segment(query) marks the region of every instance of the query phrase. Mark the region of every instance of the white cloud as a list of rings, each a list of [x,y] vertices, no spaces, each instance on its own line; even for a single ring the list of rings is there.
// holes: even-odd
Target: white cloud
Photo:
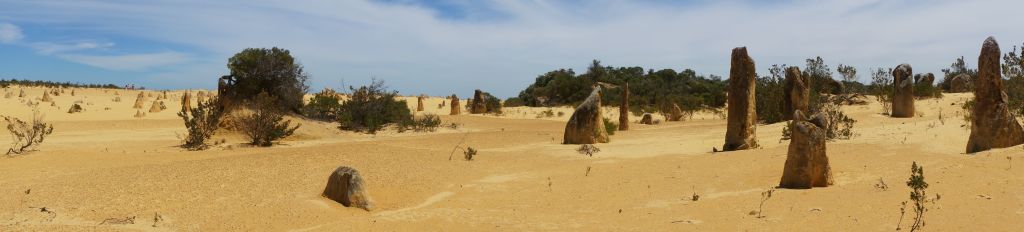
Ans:
[[[556,68],[574,68],[579,72],[594,58],[608,65],[653,68],[694,69],[699,73],[727,76],[731,47],[747,46],[762,74],[772,64],[803,65],[805,57],[822,56],[833,68],[839,63],[856,66],[864,74],[868,68],[910,63],[917,72],[938,72],[959,56],[974,57],[985,37],[995,35],[1006,48],[1024,41],[1024,30],[1018,30],[1018,9],[1024,8],[1024,1],[1008,0],[968,1],[873,0],[797,1],[696,1],[685,3],[658,1],[455,1],[456,5],[466,5],[471,21],[439,17],[440,12],[415,4],[394,4],[368,0],[283,2],[275,1],[190,1],[157,0],[140,2],[76,1],[0,1],[0,14],[10,19],[44,25],[83,25],[102,33],[186,46],[210,55],[195,65],[222,67],[227,58],[243,48],[276,46],[290,49],[313,76],[316,87],[338,84],[342,78],[348,84],[364,83],[372,74],[387,80],[390,85],[408,94],[427,93],[435,95],[467,94],[477,87],[504,96],[513,95],[543,73]]]
[[[24,36],[20,28],[14,24],[6,23],[0,23],[0,43],[12,43],[17,42],[24,38]]]
[[[70,61],[105,69],[123,71],[139,71],[157,67],[165,66],[183,63],[189,60],[186,54],[175,52],[158,52],[160,53],[117,55],[95,55],[65,54],[57,55],[57,57]]]
[[[115,43],[103,43],[89,42],[67,43],[36,42],[29,45],[39,53],[45,55],[49,55],[59,53],[73,52],[78,51],[96,49],[105,49],[113,47]]]

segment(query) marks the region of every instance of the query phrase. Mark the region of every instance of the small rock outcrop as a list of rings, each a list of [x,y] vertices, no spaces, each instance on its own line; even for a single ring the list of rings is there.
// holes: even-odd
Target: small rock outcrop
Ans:
[[[158,113],[162,111],[164,107],[160,106],[162,105],[162,102],[158,100],[154,100],[149,110],[149,113]]]
[[[423,103],[425,96],[421,95],[419,96],[417,96],[417,106],[416,110],[417,112],[424,111],[424,103]]]
[[[83,112],[81,111],[85,110],[79,104],[76,103],[69,107],[68,113],[70,114]]]
[[[471,102],[471,114],[482,114],[487,112],[487,109],[485,101],[483,92],[481,90],[477,89],[474,93],[474,97]]]
[[[680,121],[683,119],[684,115],[682,109],[675,103],[673,103],[671,108],[666,118],[666,121]]]
[[[184,112],[185,115],[191,114],[191,108],[192,110],[191,103],[191,94],[190,92],[186,92],[182,95],[181,104],[181,112]]]
[[[21,98],[25,97],[26,95],[25,91],[23,89],[19,89],[19,93],[18,97]]]
[[[810,93],[810,78],[808,77],[802,76],[800,69],[792,65],[785,70],[784,89],[784,102],[782,115],[784,120],[792,120],[793,112],[798,110],[802,112],[808,112]]]
[[[654,123],[653,119],[653,115],[649,113],[645,113],[642,117],[640,121],[640,124],[649,125],[653,125]]]
[[[894,90],[891,117],[906,118],[914,117],[915,113],[914,100],[914,85],[912,75],[912,67],[908,64],[900,64],[892,71]]]
[[[457,95],[453,94],[451,97],[451,101],[450,108],[451,106],[450,115],[457,115],[461,114],[461,106],[460,101]]]
[[[993,37],[989,37],[984,43],[978,60],[978,79],[974,85],[975,104],[972,112],[971,125],[971,131],[966,150],[967,154],[997,148],[1004,148],[1024,143],[1024,130],[1009,110],[1008,99],[1001,77],[1000,60],[1001,54],[998,43]]]
[[[755,104],[756,71],[753,59],[749,56],[745,47],[739,47],[732,50],[730,75],[728,86],[728,96],[727,131],[723,151],[743,150],[757,147],[756,130],[757,118]]]
[[[42,102],[52,102],[53,100],[49,93],[49,91],[44,91],[44,93],[41,99]]]
[[[142,109],[144,105],[145,100],[145,96],[144,93],[140,92],[138,95],[134,105],[133,106],[134,109]]]
[[[621,100],[619,108],[619,119],[618,130],[625,131],[629,129],[629,94],[630,96],[628,82],[625,82],[622,88],[621,95]]]
[[[353,168],[345,166],[340,166],[331,173],[328,179],[327,184],[323,192],[322,196],[342,204],[347,207],[354,207],[363,209],[369,211],[373,209],[373,203],[365,189],[363,179],[357,170]]]
[[[608,134],[604,127],[601,100],[601,86],[595,86],[594,89],[585,101],[578,106],[570,118],[565,128],[563,144],[586,144],[605,143],[609,142]]]
[[[136,118],[141,118],[146,116],[147,115],[140,110],[137,110],[137,113],[133,116]]]
[[[915,76],[914,80],[916,85],[919,86],[925,87],[929,86],[933,86],[934,84],[935,77],[933,73],[926,73]]]
[[[791,139],[782,177],[780,181],[779,187],[801,189],[816,187],[825,187],[834,184],[826,151],[826,135],[825,130],[828,126],[826,116],[820,113],[813,116],[809,119],[805,119],[801,111],[795,111],[792,116],[793,120],[790,124],[791,132]]]
[[[966,74],[961,73],[953,77],[949,82],[950,92],[955,93],[971,92],[973,88],[973,84],[972,84],[970,76]]]

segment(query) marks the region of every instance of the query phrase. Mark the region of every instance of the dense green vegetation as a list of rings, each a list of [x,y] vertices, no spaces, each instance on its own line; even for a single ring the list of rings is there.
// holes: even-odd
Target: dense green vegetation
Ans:
[[[388,91],[383,81],[375,80],[368,86],[364,86],[357,88],[350,87],[352,94],[350,99],[341,104],[340,113],[338,117],[340,124],[340,129],[362,132],[375,133],[390,124],[402,122],[411,118],[412,114],[406,104],[406,100],[397,100],[397,91]]]
[[[308,90],[307,80],[308,76],[303,70],[302,65],[297,63],[288,50],[274,47],[269,49],[265,48],[247,48],[229,58],[227,66],[230,71],[230,76],[236,82],[225,91],[229,94],[222,96],[231,102],[245,102],[253,99],[259,94],[264,92],[277,99],[280,108],[298,112],[303,105],[303,96]]]
[[[1003,56],[1003,63],[1001,67],[1003,78],[1006,78],[1004,85],[1006,87],[1006,91],[1008,98],[1009,109],[1017,116],[1024,116],[1024,58],[1024,45],[1022,45],[1020,52],[1015,45],[1012,50]]]
[[[0,88],[5,88],[12,85],[24,86],[41,87],[53,88],[56,87],[68,88],[72,87],[83,88],[98,88],[117,89],[122,87],[112,84],[88,84],[65,82],[42,81],[40,80],[27,80],[9,79],[11,80],[0,79]]]
[[[595,85],[604,85],[602,100],[603,105],[620,106],[621,86],[628,81],[631,95],[629,103],[631,110],[651,112],[667,111],[675,103],[685,110],[694,110],[707,107],[716,108],[725,106],[725,82],[718,76],[702,76],[689,69],[678,72],[672,69],[646,70],[640,67],[618,67],[604,66],[595,59],[585,73],[577,75],[572,69],[561,69],[548,72],[537,77],[535,81],[517,96],[506,100],[506,105],[545,106],[575,105],[581,103],[589,94]]]

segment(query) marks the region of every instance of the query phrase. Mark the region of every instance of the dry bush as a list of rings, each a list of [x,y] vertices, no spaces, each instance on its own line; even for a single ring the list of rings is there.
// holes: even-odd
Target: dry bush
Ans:
[[[238,118],[239,128],[250,140],[250,144],[263,147],[272,146],[274,141],[290,136],[301,124],[294,127],[290,127],[290,120],[283,120],[284,113],[279,106],[278,100],[265,92],[259,94],[249,103],[252,111],[242,115]]]
[[[595,154],[600,152],[601,150],[597,147],[593,145],[589,144],[583,144],[576,150],[578,153],[587,155],[591,157]]]
[[[471,147],[467,147],[464,152],[464,157],[466,161],[472,161],[477,154],[477,150]]]
[[[19,155],[27,152],[34,151],[45,139],[48,135],[52,134],[53,130],[52,124],[45,123],[41,114],[37,109],[33,109],[33,117],[31,122],[26,122],[18,118],[7,116],[3,116],[3,117],[7,124],[7,128],[12,138],[12,147],[5,153],[9,156]]]
[[[178,113],[178,116],[181,117],[187,130],[187,134],[181,146],[189,150],[202,150],[208,147],[206,140],[212,137],[217,129],[224,111],[218,102],[218,98],[214,97],[204,102],[197,102],[197,107],[192,108],[188,111],[183,110]]]

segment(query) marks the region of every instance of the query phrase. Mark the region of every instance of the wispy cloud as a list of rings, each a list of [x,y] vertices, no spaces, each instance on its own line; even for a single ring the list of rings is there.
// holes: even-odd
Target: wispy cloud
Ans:
[[[584,68],[590,59],[599,59],[610,65],[676,69],[691,68],[705,74],[727,75],[731,47],[747,46],[763,73],[772,64],[802,65],[805,58],[822,55],[831,66],[841,63],[863,69],[909,63],[922,72],[937,72],[960,56],[974,57],[984,37],[995,35],[1007,47],[1024,39],[1024,30],[1016,30],[1023,1],[1009,0],[965,1],[878,0],[792,1],[480,1],[454,0],[428,1],[399,0],[305,1],[301,3],[272,1],[89,1],[85,0],[31,1],[0,0],[0,15],[14,22],[30,22],[34,25],[72,25],[94,29],[97,33],[155,42],[156,48],[166,44],[188,47],[203,54],[193,66],[222,67],[212,72],[227,72],[222,68],[226,58],[245,47],[282,47],[290,49],[307,68],[317,86],[364,82],[372,75],[386,79],[390,85],[406,93],[467,94],[477,87],[504,96],[511,96],[543,72],[558,68]]]
[[[39,53],[45,55],[50,55],[58,53],[63,53],[72,52],[95,49],[104,49],[112,47],[116,44],[112,43],[81,42],[73,43],[61,43],[41,42],[37,42],[29,45]]]
[[[145,70],[150,68],[178,64],[188,61],[188,56],[182,53],[174,52],[160,52],[158,53],[122,55],[95,55],[65,54],[57,55],[57,57],[74,62],[88,65],[100,68],[112,70],[127,71],[136,71]]]
[[[8,23],[0,23],[0,43],[13,43],[21,40],[24,36],[20,28],[14,24]]]

